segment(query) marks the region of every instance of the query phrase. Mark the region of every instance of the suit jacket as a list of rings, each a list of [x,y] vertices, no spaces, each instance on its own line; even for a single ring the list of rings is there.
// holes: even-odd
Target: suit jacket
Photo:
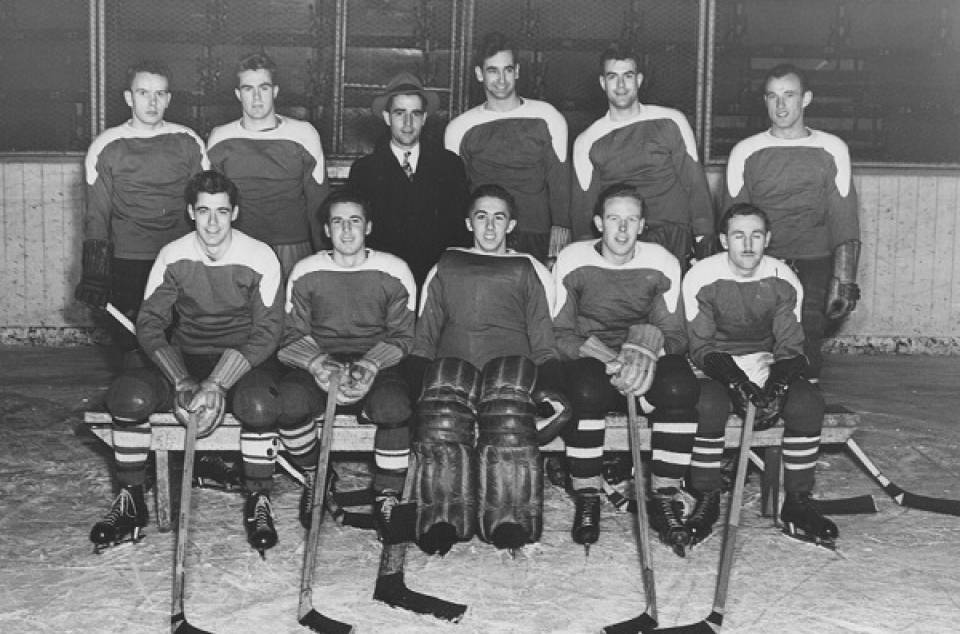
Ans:
[[[357,160],[351,168],[347,186],[367,197],[372,205],[373,229],[366,242],[369,247],[397,255],[408,264],[419,287],[423,285],[426,275],[446,248],[452,246],[469,246],[472,242],[463,220],[468,192],[468,187],[463,164],[457,154],[421,143],[419,162],[412,181],[408,179],[391,149],[388,139],[379,143],[373,152]]]

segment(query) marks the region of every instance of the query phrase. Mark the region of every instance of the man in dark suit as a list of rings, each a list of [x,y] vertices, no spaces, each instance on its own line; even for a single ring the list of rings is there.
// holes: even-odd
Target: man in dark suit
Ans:
[[[409,265],[419,288],[423,285],[427,273],[448,246],[467,246],[471,237],[466,231],[463,220],[468,193],[464,167],[458,155],[438,147],[421,144],[420,137],[426,118],[437,111],[438,97],[434,92],[425,90],[417,76],[404,72],[391,79],[383,93],[373,99],[372,110],[382,116],[390,131],[390,136],[380,142],[372,153],[357,160],[351,168],[348,186],[372,202],[372,231],[367,240],[369,247],[397,255]]]

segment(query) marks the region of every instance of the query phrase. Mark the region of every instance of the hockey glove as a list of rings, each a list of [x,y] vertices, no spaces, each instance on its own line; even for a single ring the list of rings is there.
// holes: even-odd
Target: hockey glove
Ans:
[[[663,334],[657,327],[649,324],[639,324],[630,327],[627,340],[621,347],[617,360],[622,364],[619,371],[610,382],[624,395],[637,397],[643,395],[649,390],[654,378],[657,360],[663,347]]]
[[[546,444],[562,433],[571,419],[573,407],[563,388],[564,384],[560,362],[556,360],[549,360],[538,366],[538,379],[532,394],[532,398],[537,407],[536,415],[537,441],[539,445]]]
[[[803,355],[780,360],[771,365],[769,375],[763,390],[764,404],[758,407],[756,416],[755,429],[760,430],[767,429],[777,423],[781,416],[786,403],[790,384],[799,377],[808,364],[806,359]]]
[[[209,376],[201,383],[188,408],[197,418],[197,438],[202,438],[213,432],[221,423],[226,412],[226,396],[229,389],[233,387],[241,377],[251,369],[251,365],[241,352],[234,349],[226,348],[222,354],[220,359]]]
[[[707,375],[727,386],[734,412],[743,417],[745,416],[747,403],[751,402],[759,408],[765,406],[765,397],[762,390],[748,378],[746,374],[736,363],[732,356],[727,353],[714,352],[707,354],[704,358],[702,368]]]
[[[361,358],[351,363],[341,388],[337,396],[338,404],[345,405],[357,402],[366,396],[381,368],[395,366],[403,358],[403,351],[396,345],[380,342],[374,346]]]
[[[860,298],[860,290],[855,281],[859,257],[860,245],[859,241],[851,240],[839,245],[834,252],[834,271],[828,289],[825,311],[826,318],[832,320],[840,320],[855,309],[857,302]]]
[[[82,257],[82,270],[81,279],[75,290],[75,299],[95,308],[104,309],[110,298],[111,276],[111,267],[113,251],[113,246],[109,241],[98,239],[90,239],[83,242]]]

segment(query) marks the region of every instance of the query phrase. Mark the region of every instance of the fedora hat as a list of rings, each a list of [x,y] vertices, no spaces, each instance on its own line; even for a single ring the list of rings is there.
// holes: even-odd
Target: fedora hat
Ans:
[[[437,111],[439,100],[435,92],[424,89],[421,80],[414,74],[407,72],[400,72],[389,81],[384,90],[373,99],[371,108],[374,114],[379,116],[380,112],[385,110],[390,99],[394,96],[400,94],[420,94],[424,102],[425,112],[429,115]]]

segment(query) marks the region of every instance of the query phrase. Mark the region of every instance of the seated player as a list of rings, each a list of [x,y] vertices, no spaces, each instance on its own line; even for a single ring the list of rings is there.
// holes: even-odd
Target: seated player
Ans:
[[[277,348],[282,328],[280,265],[271,248],[231,227],[239,214],[236,186],[224,176],[214,171],[204,171],[190,179],[186,191],[187,210],[196,230],[162,247],[149,275],[136,326],[139,345],[155,365],[129,370],[114,381],[106,394],[107,407],[114,419],[113,441],[120,492],[108,514],[91,530],[91,540],[101,548],[131,535],[135,540],[148,519],[143,497],[145,466],[151,442],[150,414],[174,405],[179,420],[190,414],[198,417],[198,436],[210,435],[220,423],[229,409],[242,425],[241,446],[245,487],[250,491],[243,516],[250,544],[262,552],[276,543],[269,493],[277,442],[274,427],[281,408],[273,373],[262,365]]]
[[[314,416],[326,401],[331,371],[338,366],[344,373],[337,396],[338,404],[359,410],[361,420],[376,423],[374,489],[378,506],[395,504],[403,487],[409,453],[409,419],[412,413],[410,389],[398,366],[413,346],[416,287],[410,270],[400,257],[366,248],[365,242],[372,229],[369,203],[358,193],[339,191],[328,196],[321,207],[321,222],[333,248],[307,257],[296,264],[288,282],[283,346],[277,355],[280,361],[295,368],[280,384],[286,408],[278,431],[295,464],[304,471],[307,484],[301,497],[300,520],[309,529],[319,447]]]
[[[473,237],[473,248],[449,248],[427,276],[413,353],[426,367],[417,413],[411,468],[416,468],[417,542],[426,552],[445,554],[456,541],[469,539],[476,533],[499,548],[515,549],[539,539],[542,529],[542,475],[538,445],[555,436],[566,421],[564,414],[568,409],[555,389],[558,380],[555,343],[549,314],[553,295],[548,271],[532,256],[507,250],[506,236],[517,224],[514,198],[497,184],[478,187],[470,196],[466,224]],[[552,412],[538,431],[535,402],[550,403]],[[474,448],[475,425],[479,423],[479,435]]]
[[[572,540],[588,547],[599,538],[601,477],[606,412],[626,410],[626,398],[644,397],[647,405],[655,407],[651,413],[653,454],[651,487],[653,491],[651,522],[664,541],[682,556],[690,540],[676,505],[697,426],[696,409],[698,383],[684,356],[687,340],[679,307],[681,271],[679,261],[661,245],[637,241],[644,228],[644,205],[635,187],[618,183],[602,191],[595,206],[594,224],[601,233],[601,239],[576,242],[561,251],[554,271],[557,283],[557,309],[554,319],[554,330],[565,373],[567,393],[573,405],[573,422],[563,434],[575,503]],[[606,364],[589,355],[587,340],[592,337],[618,355],[616,361]]]
[[[720,241],[725,250],[694,265],[683,281],[683,294],[691,358],[710,379],[702,384],[699,405],[700,421],[693,449],[690,480],[699,501],[687,525],[696,542],[710,534],[719,513],[721,470],[725,422],[731,410],[743,416],[748,400],[758,406],[756,429],[766,429],[782,418],[785,426],[782,442],[786,499],[779,516],[790,535],[830,545],[839,536],[836,524],[821,515],[811,502],[825,404],[819,392],[802,375],[808,363],[803,351],[804,334],[800,323],[803,291],[796,275],[784,262],[763,254],[771,239],[768,217],[762,210],[745,202],[730,206],[719,223]]]

